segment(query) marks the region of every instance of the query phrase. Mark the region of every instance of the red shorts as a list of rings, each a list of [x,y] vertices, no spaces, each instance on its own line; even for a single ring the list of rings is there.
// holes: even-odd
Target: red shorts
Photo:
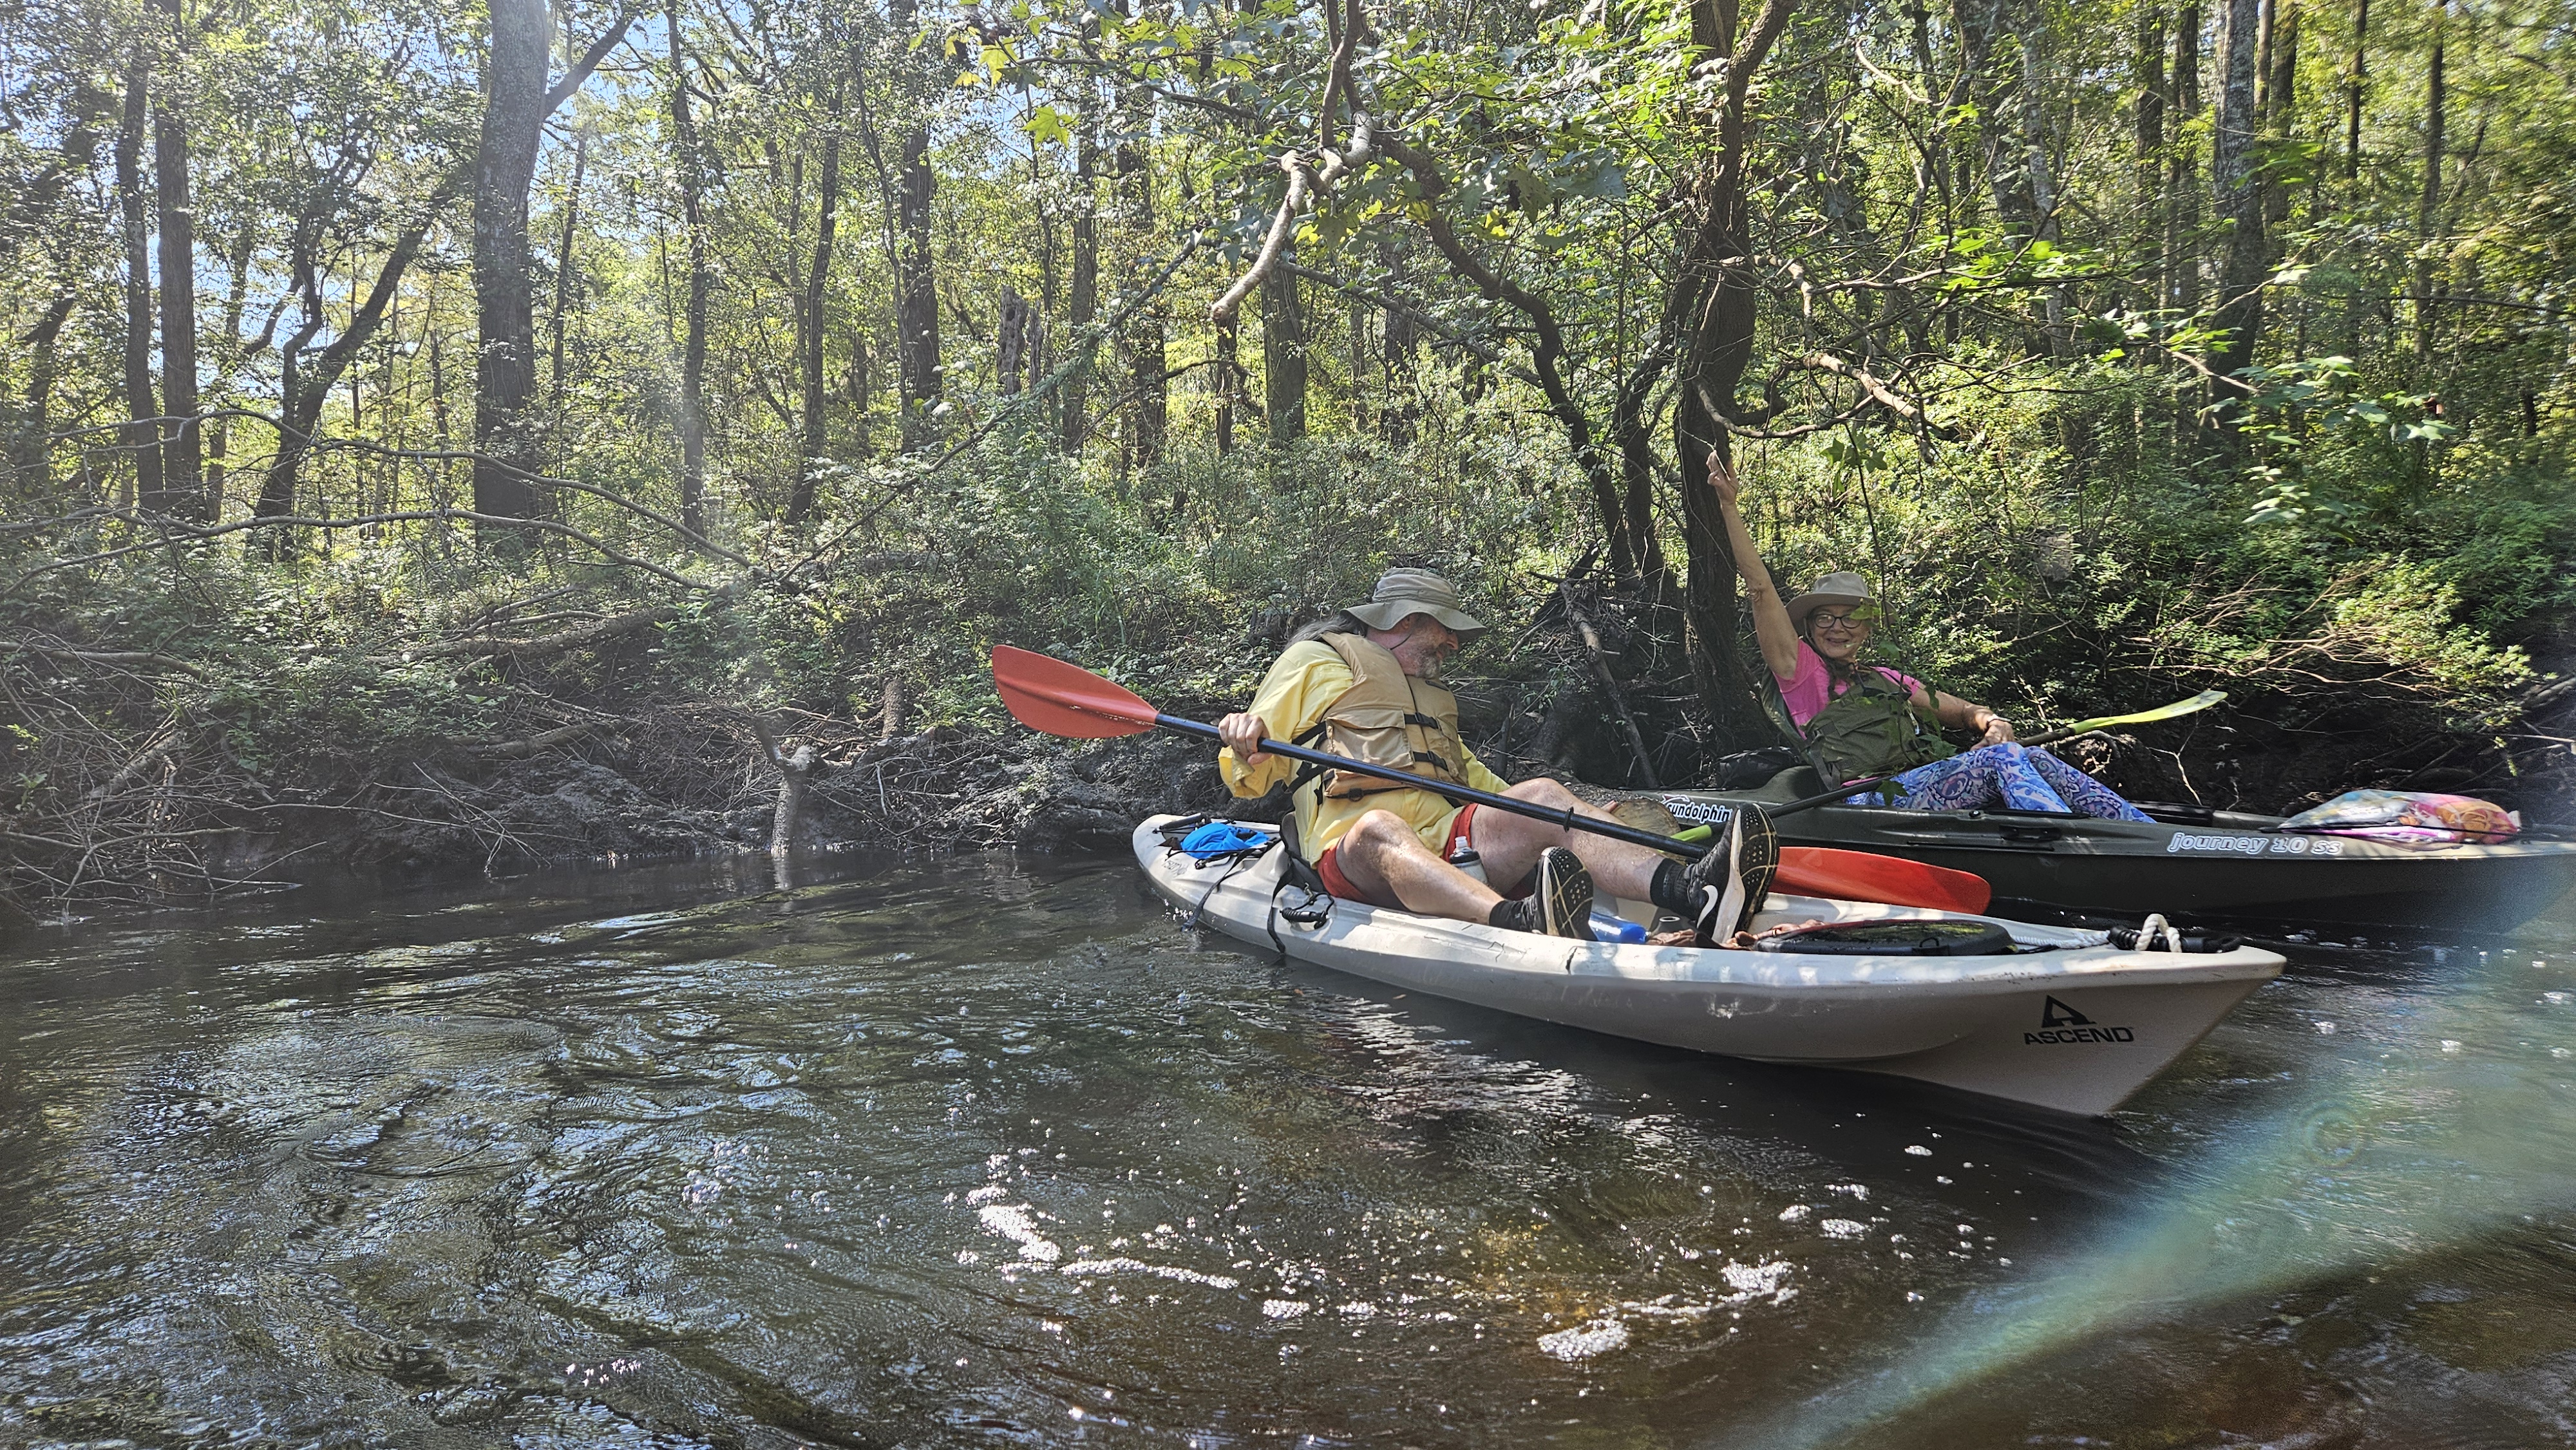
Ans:
[[[1330,894],[1336,897],[1399,910],[1403,909],[1401,902],[1376,896],[1362,890],[1341,871],[1336,860],[1337,845],[1327,848],[1316,863],[1318,873]],[[1469,843],[1477,805],[1469,804],[1461,808],[1452,819],[1440,853],[1445,861]]]

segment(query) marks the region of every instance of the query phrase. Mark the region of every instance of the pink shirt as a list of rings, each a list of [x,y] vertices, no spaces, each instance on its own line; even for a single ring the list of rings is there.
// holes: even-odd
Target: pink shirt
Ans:
[[[1836,689],[1824,660],[1803,639],[1797,642],[1797,670],[1793,678],[1779,682],[1784,701],[1794,722],[1802,729],[1848,688]],[[1893,669],[1875,666],[1883,676],[1911,691],[1923,688],[1920,682]]]

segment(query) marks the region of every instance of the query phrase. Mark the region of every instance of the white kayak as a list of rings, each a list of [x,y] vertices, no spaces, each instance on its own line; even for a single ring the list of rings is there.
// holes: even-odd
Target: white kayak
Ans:
[[[1163,827],[1178,817],[1154,816],[1134,831],[1133,848],[1155,890],[1199,924],[1266,951],[1276,943],[1289,957],[1385,983],[1573,1027],[1730,1057],[1892,1074],[2074,1114],[2105,1114],[2148,1082],[2284,967],[2279,954],[2246,947],[2212,953],[2127,950],[2107,945],[2104,933],[1892,906],[1772,893],[1754,929],[1783,925],[1927,920],[1988,923],[2010,934],[2011,954],[1957,956],[1803,954],[1575,941],[1333,900],[1320,922],[1303,923],[1273,909],[1283,850],[1205,864],[1167,845]],[[1308,901],[1294,885],[1277,895],[1291,909]]]

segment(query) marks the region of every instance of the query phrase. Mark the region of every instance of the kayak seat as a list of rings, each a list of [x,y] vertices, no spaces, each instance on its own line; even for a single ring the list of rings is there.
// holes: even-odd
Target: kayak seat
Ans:
[[[2133,805],[2157,822],[2180,825],[2205,826],[2214,824],[2217,814],[2214,808],[2197,804],[2154,801],[2132,801]]]

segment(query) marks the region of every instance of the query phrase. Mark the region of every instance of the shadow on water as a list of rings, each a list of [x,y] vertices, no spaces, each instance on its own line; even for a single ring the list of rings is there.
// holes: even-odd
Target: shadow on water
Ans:
[[[839,862],[797,891],[766,890],[766,862],[531,879],[500,901],[444,890],[36,935],[0,971],[0,1442],[539,1444],[1386,1443],[2074,1443],[2076,1436],[2184,1444],[2310,1436],[2304,1443],[2543,1443],[2576,1365],[2576,1258],[2552,1213],[2564,1188],[2568,974],[2523,952],[2486,963],[2336,953],[2261,993],[2114,1124],[2072,1121],[1894,1080],[1739,1064],[1550,1027],[1265,958],[1178,930],[1120,861]],[[2439,1384],[2399,1413],[2390,1384]]]

